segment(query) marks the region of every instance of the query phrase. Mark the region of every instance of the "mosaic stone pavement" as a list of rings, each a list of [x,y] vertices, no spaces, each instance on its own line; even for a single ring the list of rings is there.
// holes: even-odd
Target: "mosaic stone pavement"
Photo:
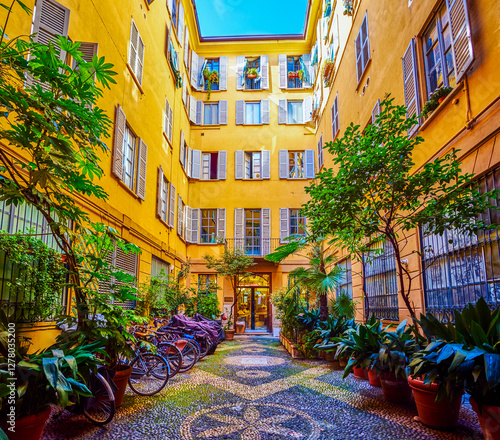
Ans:
[[[214,354],[201,361],[189,373],[173,378],[162,392],[152,397],[137,396],[128,390],[122,407],[117,412],[113,421],[105,428],[94,427],[84,417],[65,412],[56,419],[51,419],[44,432],[43,440],[83,439],[192,440],[197,439],[220,440],[282,440],[286,439],[323,440],[364,439],[373,440],[425,440],[429,439],[470,440],[482,439],[476,415],[468,405],[463,405],[458,429],[453,432],[442,432],[429,429],[414,421],[416,410],[414,405],[400,405],[384,402],[381,390],[351,376],[343,380],[341,371],[332,371],[328,363],[321,361],[292,360],[276,338],[255,336],[222,343]]]

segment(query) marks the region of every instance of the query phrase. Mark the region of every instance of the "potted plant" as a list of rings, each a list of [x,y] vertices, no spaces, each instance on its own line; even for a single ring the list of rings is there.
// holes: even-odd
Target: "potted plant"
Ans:
[[[210,71],[211,70],[207,68],[203,70],[203,75],[205,82],[206,80],[208,96],[207,94],[207,100],[210,100],[210,96],[212,88],[212,84],[218,84],[219,82],[219,74],[216,70]]]
[[[329,315],[326,321],[321,321],[318,325],[318,337],[319,341],[316,348],[325,352],[326,354],[326,360],[330,360],[333,361],[333,369],[343,369],[340,365],[340,360],[336,359],[337,346],[333,338],[339,338],[350,328],[354,328],[355,326],[354,319],[348,319],[343,315],[337,317]],[[345,360],[344,368],[347,364],[348,356]],[[334,356],[331,359],[330,356]]]
[[[330,86],[331,82],[332,79],[335,72],[335,64],[333,60],[329,58],[328,58],[324,60],[322,67],[322,75],[325,88],[326,87]]]
[[[304,70],[302,69],[298,69],[296,73],[296,77],[302,81],[304,77]]]
[[[479,418],[485,440],[500,439],[500,308],[492,311],[482,296],[475,304],[469,303],[462,312],[455,311],[454,327],[451,323],[445,324],[429,314],[420,320],[422,328],[428,337],[436,339],[427,349],[427,356],[415,355],[415,361],[410,364],[415,375],[424,374],[424,379],[432,383],[435,394],[434,400],[452,401],[462,395],[462,384],[470,395],[470,401]],[[460,405],[456,402],[454,410],[458,412]],[[449,386],[458,382],[458,388]]]
[[[448,94],[453,90],[451,87],[441,87],[436,90],[430,95],[428,100],[425,104],[422,110],[422,117],[426,117],[440,105]]]
[[[259,76],[258,71],[256,68],[252,67],[248,69],[247,68],[246,75],[247,79],[257,79]]]
[[[293,71],[289,71],[288,74],[288,79],[296,79],[298,77],[297,72]]]

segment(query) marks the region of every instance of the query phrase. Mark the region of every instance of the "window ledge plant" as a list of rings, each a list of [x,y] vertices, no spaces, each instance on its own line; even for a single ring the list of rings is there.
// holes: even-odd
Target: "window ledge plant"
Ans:
[[[247,79],[255,79],[259,78],[259,74],[257,69],[253,67],[252,67],[248,69],[247,68],[246,75]]]
[[[425,118],[436,109],[437,109],[442,102],[445,98],[453,89],[450,87],[441,87],[436,90],[430,95],[428,100],[424,106],[422,110],[422,116]]]
[[[218,72],[214,70],[210,71],[211,70],[207,68],[203,71],[203,75],[205,82],[206,80],[208,96],[207,94],[207,100],[210,100],[210,97],[212,88],[212,84],[219,84],[219,80],[220,76]]]

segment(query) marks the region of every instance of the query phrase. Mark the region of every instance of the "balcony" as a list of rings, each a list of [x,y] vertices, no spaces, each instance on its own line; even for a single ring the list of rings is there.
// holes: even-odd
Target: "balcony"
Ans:
[[[280,238],[271,238],[267,239],[255,237],[247,237],[249,238],[233,239],[226,239],[225,244],[225,248],[229,250],[240,249],[244,251],[246,256],[251,256],[257,258],[262,258],[270,253],[275,251],[280,245]]]

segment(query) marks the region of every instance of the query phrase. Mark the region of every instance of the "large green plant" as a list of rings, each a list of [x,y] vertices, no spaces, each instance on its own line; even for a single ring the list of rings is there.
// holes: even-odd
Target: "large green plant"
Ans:
[[[273,292],[271,298],[271,302],[276,309],[276,317],[281,321],[281,332],[286,338],[295,340],[298,327],[299,327],[297,310],[303,310],[305,304],[304,299],[284,287]]]
[[[318,324],[318,330],[320,342],[318,344],[316,348],[322,351],[329,352],[337,351],[337,346],[333,338],[339,338],[350,329],[355,328],[355,324],[354,319],[347,319],[344,315],[337,317],[329,314],[327,320],[323,321]]]
[[[387,98],[380,105],[381,111],[374,123],[365,128],[350,123],[343,136],[326,145],[333,158],[333,167],[323,169],[305,190],[311,199],[302,207],[308,219],[308,227],[314,237],[332,236],[332,245],[346,249],[349,254],[359,255],[370,250],[367,244],[388,241],[393,248],[400,296],[413,319],[417,318],[410,294],[413,288],[412,279],[422,276],[418,269],[406,267],[403,250],[416,228],[425,225],[428,233],[442,234],[446,229],[453,229],[461,233],[475,233],[480,230],[497,227],[487,225],[478,217],[489,208],[498,209],[490,202],[497,197],[498,191],[481,194],[473,184],[473,175],[461,172],[456,150],[425,165],[415,173],[414,149],[421,148],[422,137],[408,137],[408,133],[418,121],[416,117],[406,118],[406,107],[394,106],[392,99]]]

